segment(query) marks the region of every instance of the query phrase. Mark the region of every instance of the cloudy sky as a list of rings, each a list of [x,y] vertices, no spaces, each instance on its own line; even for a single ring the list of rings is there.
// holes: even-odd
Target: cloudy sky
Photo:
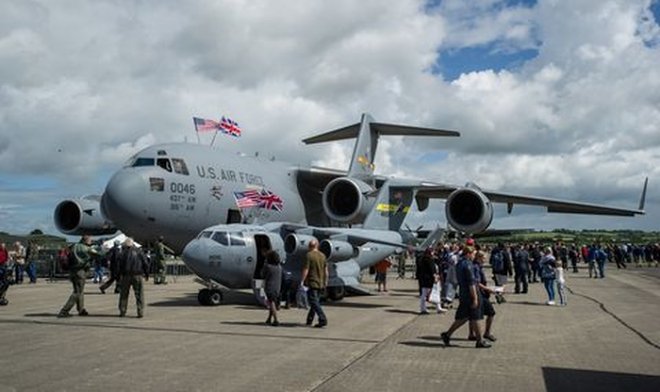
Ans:
[[[459,130],[462,138],[430,139],[390,137],[381,141],[377,158],[377,172],[459,184],[471,181],[487,188],[636,208],[645,176],[650,178],[646,217],[610,218],[544,214],[543,208],[515,208],[513,216],[497,209],[493,227],[660,229],[660,2],[656,0],[552,0],[320,1],[214,0],[181,2],[172,0],[97,1],[69,0],[3,0],[0,4],[0,230],[24,234],[36,228],[55,233],[52,215],[55,205],[64,198],[101,193],[110,176],[131,154],[155,142],[196,141],[191,116],[217,118],[224,114],[238,120],[246,135],[239,140],[220,138],[215,145],[235,151],[273,155],[298,162],[346,168],[352,144],[303,146],[301,138],[359,121],[361,112],[369,112],[379,121]],[[411,215],[410,224],[444,222],[442,202],[435,202],[427,213]]]

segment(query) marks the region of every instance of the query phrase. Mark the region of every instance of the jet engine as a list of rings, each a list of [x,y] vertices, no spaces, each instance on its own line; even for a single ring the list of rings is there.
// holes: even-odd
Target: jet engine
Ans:
[[[345,261],[352,258],[356,256],[356,250],[350,243],[342,241],[326,240],[322,240],[319,246],[319,250],[326,256],[328,262],[334,262]]]
[[[373,187],[357,179],[346,177],[341,177],[333,180],[324,188],[322,199],[323,207],[326,214],[334,221],[345,223],[361,223],[372,209],[375,198],[367,196],[375,191]]]
[[[310,241],[316,239],[315,237],[309,235],[297,234],[293,234],[293,233],[286,236],[284,242],[284,247],[285,251],[288,255],[292,255],[297,256],[305,254],[309,249],[309,245]]]
[[[493,214],[493,208],[489,199],[474,185],[469,185],[466,187],[457,189],[450,194],[446,201],[445,208],[446,217],[451,226],[460,231],[468,233],[478,233],[487,229],[492,222]]]
[[[70,199],[62,201],[56,206],[54,214],[54,222],[59,231],[65,234],[72,235],[81,235],[85,234],[94,235],[107,235],[115,233],[117,230],[113,223],[106,219],[101,212],[100,205],[100,201],[101,197],[96,195],[91,195],[76,199]]]

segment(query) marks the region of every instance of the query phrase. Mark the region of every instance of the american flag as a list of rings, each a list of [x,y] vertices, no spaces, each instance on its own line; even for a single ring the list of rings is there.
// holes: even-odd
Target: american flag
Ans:
[[[234,197],[235,197],[238,208],[244,208],[255,207],[259,205],[260,201],[260,192],[257,190],[248,190],[243,192],[234,192]]]
[[[283,201],[279,196],[268,190],[263,189],[261,190],[249,190],[241,192],[234,192],[234,196],[236,200],[236,203],[239,208],[247,208],[254,207],[272,210],[281,211],[283,210]]]
[[[234,121],[227,117],[223,116],[220,122],[220,128],[222,132],[235,137],[240,137],[242,131],[237,122]]]
[[[217,131],[221,126],[221,124],[213,120],[205,119],[194,117],[193,116],[194,125],[197,132]]]

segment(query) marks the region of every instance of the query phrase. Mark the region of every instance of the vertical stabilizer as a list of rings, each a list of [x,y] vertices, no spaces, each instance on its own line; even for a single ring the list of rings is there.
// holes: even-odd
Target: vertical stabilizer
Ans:
[[[379,136],[377,131],[370,126],[374,120],[369,114],[363,113],[360,123],[357,138],[348,172],[348,176],[366,181],[370,180],[373,175],[375,167],[373,163],[376,151]]]

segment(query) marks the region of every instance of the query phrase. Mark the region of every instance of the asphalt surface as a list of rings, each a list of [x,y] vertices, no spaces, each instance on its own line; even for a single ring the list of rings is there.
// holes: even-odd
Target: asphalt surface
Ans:
[[[608,269],[606,279],[587,279],[585,269],[578,274],[568,273],[569,301],[566,307],[546,306],[542,284],[532,284],[528,295],[507,294],[508,303],[495,306],[497,314],[493,332],[498,339],[490,349],[475,349],[473,342],[466,341],[467,327],[457,331],[450,347],[444,347],[438,335],[452,323],[454,311],[444,314],[418,315],[417,285],[413,279],[397,280],[390,273],[388,294],[354,297],[324,305],[330,326],[320,329],[304,327],[305,311],[300,309],[281,310],[279,327],[265,326],[266,311],[256,306],[249,292],[227,293],[224,306],[204,307],[197,304],[198,285],[184,277],[163,287],[147,283],[145,318],[137,320],[132,296],[127,318],[118,318],[116,294],[100,294],[97,284],[86,284],[86,306],[91,316],[60,319],[54,317],[71,292],[66,280],[9,287],[9,305],[0,309],[0,391],[106,391],[125,390],[150,391],[436,391],[440,390],[457,391],[660,391],[660,282],[657,271]]]

